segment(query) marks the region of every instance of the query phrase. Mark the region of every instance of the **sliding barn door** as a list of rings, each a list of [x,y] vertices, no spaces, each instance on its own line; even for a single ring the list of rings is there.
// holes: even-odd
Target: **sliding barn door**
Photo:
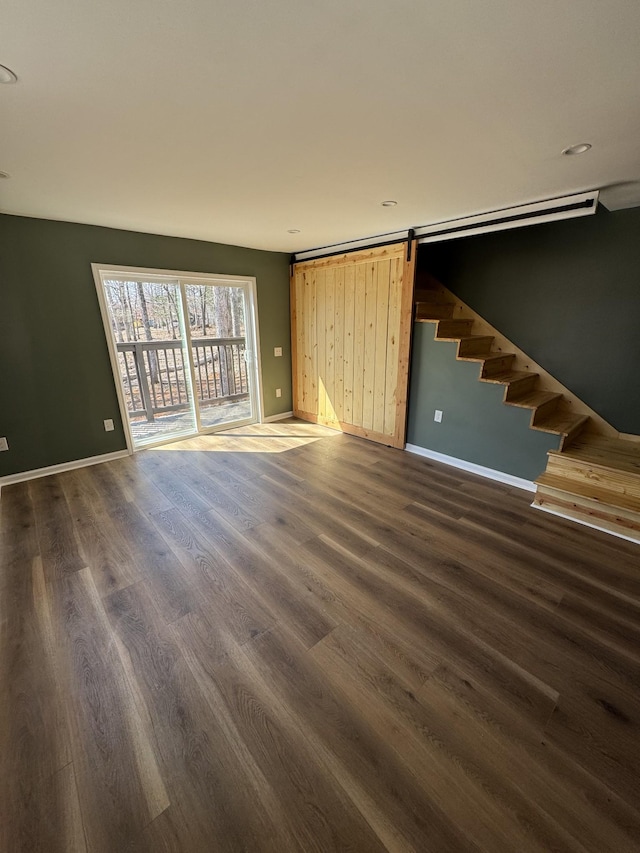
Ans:
[[[411,245],[409,261],[407,242],[389,246],[295,264],[293,271],[291,289],[293,367],[294,375],[294,412],[296,416],[392,446],[403,447],[405,436],[408,372],[412,315],[415,245]]]

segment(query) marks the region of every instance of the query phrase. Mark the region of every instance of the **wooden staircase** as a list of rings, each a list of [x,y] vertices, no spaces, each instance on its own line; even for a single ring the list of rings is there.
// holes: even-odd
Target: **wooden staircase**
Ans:
[[[546,471],[536,480],[537,490],[533,506],[572,519],[640,543],[640,442],[585,435],[564,451],[549,451]]]
[[[504,404],[531,410],[530,428],[558,435],[560,439],[560,451],[569,447],[584,430],[589,422],[589,416],[570,412],[564,404],[564,398],[561,393],[539,389],[540,375],[535,372],[514,369],[515,353],[503,351],[495,346],[494,336],[473,334],[474,319],[454,317],[455,305],[444,293],[441,286],[430,287],[420,286],[415,291],[415,321],[436,324],[435,340],[457,342],[456,359],[462,361],[477,362],[480,366],[480,382],[504,385]]]
[[[436,324],[435,340],[457,342],[457,360],[475,362],[480,365],[479,381],[504,385],[503,403],[531,410],[530,428],[554,434],[560,438],[558,450],[549,451],[546,471],[536,480],[537,492],[532,506],[640,543],[640,442],[619,439],[614,429],[594,413],[571,410],[577,399],[569,401],[558,389],[540,387],[551,378],[546,373],[544,379],[534,370],[515,368],[516,354],[497,346],[495,335],[474,333],[475,320],[464,316],[471,311],[434,279],[427,277],[417,285],[415,293],[415,321]]]

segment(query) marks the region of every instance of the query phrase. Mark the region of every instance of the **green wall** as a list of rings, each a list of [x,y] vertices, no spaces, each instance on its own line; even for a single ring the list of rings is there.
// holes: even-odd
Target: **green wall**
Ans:
[[[71,223],[0,215],[0,436],[6,436],[11,450],[0,453],[0,476],[7,475],[124,449],[126,445],[90,263],[94,263],[211,273],[255,276],[257,281],[258,309],[265,416],[292,410],[288,255],[245,248]],[[114,418],[116,431],[105,433],[103,419]],[[273,347],[283,346],[283,358],[273,358]],[[275,398],[275,387],[282,387],[282,399]]]
[[[545,470],[548,450],[558,448],[559,440],[557,436],[529,429],[531,411],[503,404],[504,386],[479,382],[479,364],[456,361],[456,343],[435,340],[435,323],[415,323],[414,328],[408,419],[407,442],[476,464],[528,480],[533,480]],[[443,412],[442,424],[433,421],[436,408]]]
[[[622,433],[640,433],[640,207],[611,213],[602,208],[593,216],[527,227],[421,247],[418,267],[432,271],[454,293]]]

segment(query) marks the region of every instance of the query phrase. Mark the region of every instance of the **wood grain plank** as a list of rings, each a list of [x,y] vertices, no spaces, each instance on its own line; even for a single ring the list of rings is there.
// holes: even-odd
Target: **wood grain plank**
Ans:
[[[343,337],[343,369],[344,403],[343,420],[349,423],[353,422],[354,367],[355,319],[355,269],[352,265],[344,268],[344,314]]]
[[[348,791],[364,816],[386,843],[388,837],[393,849],[403,849],[478,850],[472,839],[467,839],[424,794],[418,781],[386,742],[375,735],[370,719],[356,713],[351,706],[342,702],[324,679],[322,671],[300,653],[282,631],[278,630],[259,638],[244,650],[246,655],[269,679],[297,718],[306,720],[309,741],[328,764],[340,784]]]
[[[317,414],[323,424],[327,419],[327,398],[326,379],[327,359],[326,355],[327,343],[326,328],[327,324],[326,315],[326,285],[327,269],[316,270],[315,277],[316,281],[315,300],[315,336],[316,342],[315,351],[317,355],[316,374],[318,400],[317,409]]]
[[[85,562],[80,554],[76,535],[60,479],[55,477],[43,477],[29,482],[29,490],[34,510],[34,514],[39,542],[39,552],[43,563],[45,575],[49,581],[60,578],[84,568]]]
[[[138,584],[112,594],[107,600],[109,615],[115,630],[128,651],[152,723],[159,759],[167,775],[167,786],[171,799],[181,803],[195,835],[201,839],[208,835],[211,848],[221,851],[259,849],[278,851],[287,848],[287,836],[268,814],[263,795],[264,783],[241,762],[242,751],[229,738],[222,721],[213,716],[206,699],[169,630],[159,625],[153,605],[142,585]]]
[[[298,286],[294,266],[290,264],[290,287],[289,291],[291,315],[291,349],[292,371],[292,390],[293,410],[303,408],[301,384],[303,374],[303,370],[299,360],[304,351],[303,340],[303,332],[304,326],[302,288]]]
[[[154,522],[182,564],[193,574],[198,591],[199,607],[206,607],[233,632],[237,639],[242,642],[267,630],[273,623],[273,615],[262,606],[250,588],[239,580],[217,549],[210,547],[201,534],[176,510],[153,515]],[[212,533],[212,526],[207,525],[207,529]]]
[[[122,848],[140,836],[144,826],[160,814],[169,803],[156,761],[156,757],[143,723],[145,711],[135,703],[136,696],[112,636],[99,594],[88,568],[58,580],[52,593],[52,608],[59,632],[57,670],[67,699],[68,723],[71,733],[71,749],[88,844],[90,850],[105,851]]]
[[[327,850],[362,849],[381,852],[386,849],[326,768],[319,763],[308,740],[306,731],[298,725],[263,679],[260,672],[227,634],[196,617],[187,616],[174,624],[174,631],[179,634],[187,662],[217,718],[224,719],[231,730],[231,739],[244,745],[246,752],[243,763],[255,767],[256,774],[264,777],[271,790],[282,792],[280,801],[273,798],[269,805],[270,814],[278,816],[278,822],[288,827],[300,850],[322,853]],[[225,651],[221,657],[214,654],[222,647]]]
[[[337,426],[338,422],[335,409],[335,308],[335,287],[336,269],[328,268],[325,273],[324,289],[325,293],[325,315],[324,328],[320,327],[318,331],[324,337],[325,355],[325,366],[322,378],[326,393],[325,424]]]
[[[385,433],[386,374],[389,363],[389,329],[388,325],[389,317],[390,260],[382,260],[377,265],[377,281],[376,310],[374,368],[373,410],[372,429],[379,433]]]
[[[249,585],[264,607],[273,614],[274,620],[280,624],[285,624],[306,648],[311,647],[335,627],[336,622],[307,587],[304,580],[291,571],[281,552],[273,543],[286,534],[267,525],[261,525],[250,532],[250,537],[241,541],[220,519],[216,525],[216,540],[220,552],[233,570]]]
[[[403,265],[399,336],[396,399],[396,414],[394,434],[396,447],[403,448],[405,443],[408,393],[408,383],[411,352],[411,338],[413,327],[413,299],[417,254],[417,241],[413,240],[407,247],[410,257]]]
[[[386,346],[386,338],[380,342],[377,337],[378,283],[378,278],[380,263],[366,264],[365,272],[364,340],[363,345],[363,405],[361,426],[368,430],[374,430],[374,400],[376,355],[379,347]]]
[[[355,266],[354,303],[353,363],[353,389],[352,422],[354,426],[363,426],[364,382],[364,358],[366,310],[367,265],[359,264]]]
[[[403,267],[401,258],[393,258],[390,263],[387,345],[387,365],[385,383],[384,433],[391,435],[395,433],[396,417],[396,409],[398,389],[398,367],[400,348],[400,330],[402,306],[403,279],[402,275]]]
[[[344,395],[344,337],[345,315],[345,267],[335,269],[334,318],[334,390],[333,400],[336,419],[339,423],[344,420]]]
[[[567,839],[564,833],[553,833],[539,818],[534,825],[536,833],[529,826],[533,810],[528,814],[514,791],[508,790],[504,778],[490,778],[486,771],[486,763],[480,768],[467,761],[458,744],[449,743],[439,727],[435,717],[437,706],[434,700],[424,704],[410,691],[406,691],[379,659],[360,646],[354,646],[350,637],[336,630],[311,650],[312,657],[324,672],[329,683],[335,686],[352,706],[364,705],[367,709],[367,719],[404,758],[429,800],[445,810],[463,835],[479,844],[482,849],[500,849],[512,844],[519,850],[547,850]],[[429,679],[418,696],[424,696],[430,684]],[[577,845],[565,849],[579,850]]]
[[[81,560],[90,570],[101,595],[106,595],[138,580],[129,550],[109,516],[94,499],[92,494],[85,489],[85,478],[78,477],[76,472],[72,471],[60,478],[74,528]]]
[[[34,537],[27,534],[22,541],[23,548],[16,546],[11,560],[2,563],[6,571],[19,574],[23,582],[5,586],[5,593],[0,598],[0,694],[2,698],[0,705],[0,850],[39,850],[64,851],[70,840],[68,828],[64,821],[70,790],[66,784],[67,776],[61,772],[71,761],[70,739],[56,665],[51,621],[41,556],[30,557]],[[33,521],[28,525],[26,488],[20,488],[25,503],[16,501],[24,531],[33,530]]]

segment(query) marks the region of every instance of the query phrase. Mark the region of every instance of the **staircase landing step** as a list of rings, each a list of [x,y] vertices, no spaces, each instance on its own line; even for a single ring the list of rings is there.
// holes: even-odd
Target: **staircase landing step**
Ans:
[[[585,436],[576,441],[570,448],[562,453],[555,451],[550,451],[549,455],[559,455],[565,458],[569,457],[573,460],[586,463],[591,466],[622,471],[640,476],[640,442],[627,441],[620,439],[613,439],[597,436]]]

